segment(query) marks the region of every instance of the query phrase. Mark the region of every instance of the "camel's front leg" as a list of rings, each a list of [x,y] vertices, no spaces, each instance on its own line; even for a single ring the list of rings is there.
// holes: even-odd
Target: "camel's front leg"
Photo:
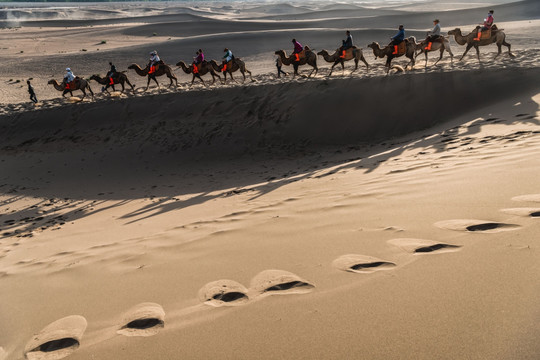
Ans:
[[[441,47],[440,53],[440,57],[439,58],[435,63],[434,65],[435,65],[442,59],[445,48],[443,47],[445,46]]]
[[[428,61],[428,53],[429,52],[425,51],[425,67],[427,67]]]
[[[508,52],[510,57],[515,57],[515,56],[511,51],[511,44],[508,43],[504,40],[503,39],[502,45],[506,46],[508,48]]]
[[[146,92],[148,90],[150,81],[151,81],[151,77],[148,77],[147,82],[147,86],[145,90]]]
[[[229,74],[232,81],[234,81],[236,84],[237,82],[234,78],[232,72],[229,73]]]
[[[460,62],[472,47],[473,46],[472,44],[468,44],[465,51],[460,59]]]

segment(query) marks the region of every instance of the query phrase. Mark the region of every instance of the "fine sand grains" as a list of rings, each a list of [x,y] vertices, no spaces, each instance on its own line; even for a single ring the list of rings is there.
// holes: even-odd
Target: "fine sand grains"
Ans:
[[[394,263],[369,256],[356,254],[348,254],[340,257],[333,261],[333,266],[339,270],[357,273],[369,273],[374,272],[380,270],[389,270],[396,266]]]
[[[450,220],[442,221],[435,223],[435,226],[444,229],[459,231],[477,232],[492,233],[504,231],[511,231],[520,228],[520,225],[502,223],[489,221],[485,220],[463,219],[456,219],[454,220]]]
[[[453,252],[459,250],[460,245],[453,245],[434,241],[430,240],[410,238],[398,238],[387,241],[388,243],[410,253],[417,254],[432,253]]]
[[[157,334],[165,325],[165,313],[161,305],[154,303],[141,303],[128,310],[124,316],[121,327],[116,333],[127,336],[152,336]]]
[[[23,353],[27,359],[34,360],[54,360],[63,358],[74,352],[79,347],[82,338],[87,326],[87,321],[83,316],[73,315],[58,320],[52,323],[43,329],[28,342]]]
[[[251,289],[261,295],[290,294],[300,294],[309,292],[313,290],[315,286],[309,282],[292,273],[281,270],[265,270],[256,275],[251,282]]]
[[[248,291],[244,286],[232,280],[218,280],[206,284],[199,292],[199,297],[200,301],[208,305],[217,307],[224,306],[231,306],[243,304],[249,300]]]

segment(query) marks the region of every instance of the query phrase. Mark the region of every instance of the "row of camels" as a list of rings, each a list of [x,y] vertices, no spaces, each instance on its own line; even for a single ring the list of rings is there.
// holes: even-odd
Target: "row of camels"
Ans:
[[[338,49],[331,53],[326,50],[322,50],[317,53],[306,46],[299,60],[292,53],[289,57],[285,50],[279,50],[274,53],[280,57],[282,64],[288,66],[292,65],[294,69],[293,77],[298,75],[299,66],[308,65],[313,68],[308,77],[318,72],[317,61],[317,56],[322,56],[325,61],[333,64],[328,77],[338,64],[344,72],[346,61],[354,60],[356,71],[361,60],[369,71],[369,65],[364,56],[361,48],[354,47],[347,50],[344,54]],[[435,64],[441,60],[445,51],[449,53],[452,60],[454,56],[451,50],[448,37],[441,36],[438,41],[433,42],[430,50],[426,49],[426,41],[417,42],[415,37],[410,37],[405,40],[405,48],[402,53],[394,54],[394,47],[389,45],[382,48],[376,41],[367,45],[373,52],[375,58],[386,58],[386,67],[387,74],[391,68],[391,63],[394,58],[404,56],[410,59],[406,67],[410,65],[414,67],[416,59],[421,54],[425,54],[425,63],[427,67],[429,52],[439,52],[439,57]],[[206,86],[202,76],[208,74],[212,75],[212,85],[217,77],[224,84],[227,79],[227,73],[234,82],[233,72],[240,71],[245,82],[247,73],[253,82],[252,73],[246,68],[244,61],[236,57],[223,72],[223,64],[219,64],[214,60],[203,62],[194,72],[194,64],[188,65],[181,60],[175,65],[187,74],[192,74],[191,86],[197,78]],[[497,29],[494,24],[490,37],[479,41],[475,40],[478,28],[467,35],[463,35],[459,28],[449,31],[448,35],[453,37],[458,45],[466,45],[466,49],[460,59],[461,61],[471,48],[475,48],[478,60],[480,60],[480,54],[479,47],[494,44],[498,46],[498,52],[495,58],[501,54],[503,45],[507,47],[509,55],[513,57],[510,44],[506,42],[506,36],[502,29]],[[134,91],[135,87],[128,79],[125,72],[119,72],[113,79],[113,84],[109,83],[109,78],[93,75],[87,80],[78,77],[67,90],[65,83],[59,83],[55,80],[51,80],[47,83],[54,85],[55,90],[62,91],[62,97],[69,92],[73,96],[72,91],[77,90],[82,91],[84,100],[87,90],[94,96],[89,84],[90,79],[104,86],[105,91],[110,86],[115,90],[114,85],[121,85],[123,93],[126,84]],[[132,64],[127,68],[135,71],[138,75],[147,77],[147,90],[152,80],[159,86],[157,78],[164,75],[170,80],[169,87],[174,85],[178,86],[178,81],[171,66],[164,64],[159,65],[154,73],[149,73],[150,67],[142,68],[136,64]],[[224,78],[220,77],[221,72]]]

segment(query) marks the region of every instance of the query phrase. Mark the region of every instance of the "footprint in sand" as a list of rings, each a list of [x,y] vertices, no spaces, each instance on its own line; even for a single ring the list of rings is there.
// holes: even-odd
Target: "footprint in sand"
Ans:
[[[380,270],[389,270],[396,266],[396,264],[373,257],[364,255],[354,254],[348,254],[340,257],[333,261],[333,266],[340,270],[345,271],[357,273],[371,273]]]
[[[465,219],[458,219],[456,220],[452,220],[442,221],[435,223],[435,226],[439,227],[439,228],[457,231],[479,232],[488,233],[492,233],[504,231],[509,231],[518,229],[521,226],[514,224],[508,224],[496,222],[487,221],[483,220]]]
[[[77,315],[72,315],[53,322],[42,330],[29,341],[25,347],[24,354],[26,359],[35,360],[54,360],[63,358],[74,352],[79,346],[83,335],[87,326],[87,322],[85,318]]]
[[[241,305],[245,303],[249,300],[248,291],[243,285],[231,280],[218,280],[207,284],[202,288],[200,290],[198,295],[201,302],[205,303],[205,304],[217,307],[224,306],[230,306]]]
[[[509,208],[505,209],[501,209],[501,211],[508,214],[526,217],[529,217],[540,218],[540,208]]]
[[[280,294],[300,294],[309,292],[313,290],[315,286],[307,281],[292,273],[280,270],[265,270],[256,275],[251,282],[251,288],[258,293],[267,295]]]
[[[528,202],[540,202],[540,194],[528,194],[530,195],[525,195],[517,196],[512,198],[513,201]]]
[[[407,252],[415,254],[452,252],[457,251],[462,247],[459,245],[455,245],[437,242],[429,240],[410,238],[398,238],[387,241],[388,243],[397,247]]]
[[[154,303],[141,303],[128,310],[124,316],[122,323],[123,324],[117,333],[126,336],[152,336],[157,334],[160,329],[164,327],[165,313],[161,305]]]

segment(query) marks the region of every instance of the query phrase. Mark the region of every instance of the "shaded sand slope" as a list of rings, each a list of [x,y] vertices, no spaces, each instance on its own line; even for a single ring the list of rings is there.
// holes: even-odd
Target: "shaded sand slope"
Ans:
[[[337,79],[311,82],[242,87],[144,97],[93,103],[16,114],[0,118],[3,151],[41,151],[66,147],[97,146],[131,147],[135,144],[143,151],[172,152],[191,149],[200,152],[207,148],[218,153],[239,153],[297,148],[325,145],[339,145],[363,142],[375,142],[402,135],[438,124],[478,107],[496,103],[511,95],[528,92],[535,87],[540,69],[511,69],[493,71],[434,73],[360,79]],[[490,81],[490,94],[484,94],[485,84]]]

